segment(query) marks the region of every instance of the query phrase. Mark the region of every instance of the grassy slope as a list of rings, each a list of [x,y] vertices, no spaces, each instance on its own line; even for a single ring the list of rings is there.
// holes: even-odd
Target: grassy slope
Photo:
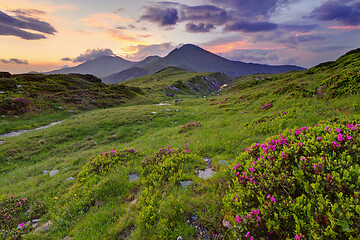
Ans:
[[[316,68],[305,71],[273,75],[246,76],[227,92],[213,98],[199,99],[188,99],[173,106],[137,105],[90,111],[74,116],[61,124],[45,130],[27,133],[22,136],[7,139],[5,144],[0,145],[1,182],[0,199],[6,199],[12,194],[34,200],[38,199],[44,202],[48,213],[41,218],[54,221],[54,227],[48,232],[35,237],[28,235],[30,239],[56,239],[70,236],[76,239],[113,239],[127,236],[128,239],[155,239],[159,234],[170,240],[181,235],[186,238],[192,238],[197,231],[185,223],[191,216],[198,215],[198,222],[207,227],[210,233],[221,234],[230,239],[231,232],[222,227],[223,212],[220,202],[229,177],[227,169],[218,165],[218,160],[227,159],[232,166],[234,158],[253,142],[263,142],[267,137],[278,133],[285,129],[313,125],[324,119],[336,117],[345,120],[359,119],[360,107],[360,96],[356,95],[332,97],[333,93],[326,90],[334,72],[341,74],[343,70],[331,68],[323,69]],[[161,148],[168,146],[178,148],[187,143],[195,160],[186,168],[185,177],[195,182],[195,187],[184,190],[174,183],[163,184],[159,189],[166,197],[158,199],[158,222],[152,227],[144,226],[142,212],[147,206],[144,202],[129,204],[135,195],[141,200],[146,185],[137,182],[128,183],[127,174],[136,172],[141,174],[140,160],[127,166],[114,167],[115,170],[99,178],[92,189],[93,199],[87,207],[69,217],[69,212],[61,207],[68,201],[76,205],[77,201],[75,194],[81,193],[78,180],[65,182],[65,178],[77,175],[88,161],[99,153],[113,149],[124,149],[132,147],[145,156],[152,156]],[[214,168],[218,173],[212,179],[204,181],[193,174],[194,165],[204,168],[206,164],[201,159],[206,156],[213,158]],[[192,121],[200,121],[202,126],[186,133],[179,133],[181,126]],[[54,169],[61,169],[59,173],[51,178],[41,172]],[[358,65],[358,58],[353,58],[351,64]],[[141,178],[144,182],[148,177],[142,174]],[[173,210],[168,206],[177,206]],[[269,103],[268,107],[261,108]]]

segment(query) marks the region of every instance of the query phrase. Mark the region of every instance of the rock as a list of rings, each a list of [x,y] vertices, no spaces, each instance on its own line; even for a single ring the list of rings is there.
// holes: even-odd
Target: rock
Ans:
[[[52,172],[51,170],[49,174],[51,178],[52,177],[58,173],[60,171],[58,170],[52,170]]]
[[[171,112],[173,110],[169,109],[166,109],[166,111]]]
[[[2,140],[1,139],[0,144],[4,144],[6,142]]]
[[[44,175],[48,173],[50,171],[46,170],[44,171],[43,172]]]
[[[204,170],[199,170],[199,175],[197,175],[201,178],[206,179],[213,177],[213,176],[215,173],[211,168],[207,168]]]
[[[135,199],[129,203],[131,204],[129,205],[133,205],[137,203],[137,199]]]
[[[176,239],[179,240],[183,240],[182,236],[180,236]]]
[[[72,240],[74,238],[67,236],[62,239],[64,240]]]
[[[208,166],[211,166],[212,162],[210,158],[206,157],[204,157],[204,161],[206,162]]]
[[[222,166],[228,166],[229,164],[230,163],[225,160],[219,160],[219,164]]]
[[[193,183],[191,182],[193,181],[188,181],[190,180],[181,182],[181,185],[184,190],[186,187],[187,186]]]
[[[194,222],[195,221],[198,219],[198,216],[191,216],[191,218]]]
[[[41,227],[36,228],[34,232],[40,232],[38,231],[43,232],[48,231],[53,225],[52,221],[51,220],[47,222],[40,226]]]
[[[130,174],[129,177],[129,182],[132,182],[137,180],[141,177],[137,174]]]
[[[41,219],[34,219],[33,218],[32,223],[36,223],[40,222]]]
[[[222,222],[224,227],[228,228],[229,229],[233,229],[234,227],[230,224],[231,223],[226,220],[222,220],[224,221]]]
[[[68,181],[76,180],[75,179],[75,177],[70,177],[65,179]]]
[[[157,114],[157,112],[152,112],[152,114]]]

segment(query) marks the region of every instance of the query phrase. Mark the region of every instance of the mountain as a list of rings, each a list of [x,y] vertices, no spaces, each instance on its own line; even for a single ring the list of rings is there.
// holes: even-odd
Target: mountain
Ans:
[[[142,64],[142,66],[137,66],[145,69],[144,74],[151,74],[170,66],[181,68],[189,71],[200,72],[220,72],[232,77],[260,73],[280,73],[292,70],[304,70],[304,68],[293,65],[289,65],[273,66],[261,64],[247,63],[236,61],[232,61],[224,58],[191,44],[186,44],[179,48],[172,51],[166,56],[163,58],[159,58],[147,64]],[[117,73],[119,74],[112,75],[105,78],[105,83],[116,83],[125,81],[129,79],[130,75],[123,73]]]
[[[261,64],[247,63],[229,60],[212,53],[192,44],[187,44],[172,51],[166,56],[162,58],[158,56],[150,56],[140,62],[133,62],[125,60],[119,57],[113,57],[107,56],[88,61],[75,67],[61,69],[50,72],[51,74],[58,73],[74,73],[91,74],[101,78],[106,83],[117,83],[125,81],[129,79],[147,75],[157,72],[169,66],[181,68],[189,71],[200,72],[220,72],[232,77],[243,75],[262,73],[280,73],[292,70],[303,70],[305,69],[294,65],[289,65],[273,66]]]
[[[108,76],[112,74],[120,72],[129,68],[136,64],[136,62],[131,62],[119,57],[108,56],[104,56],[95,59],[87,61],[77,66],[65,68],[45,73],[48,74],[66,74],[70,73],[91,74],[101,78]]]

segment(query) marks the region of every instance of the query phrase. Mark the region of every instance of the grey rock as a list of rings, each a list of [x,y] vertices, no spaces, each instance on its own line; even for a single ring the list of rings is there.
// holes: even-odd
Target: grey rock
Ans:
[[[171,112],[173,110],[169,109],[166,109],[166,111]]]
[[[215,173],[211,168],[207,168],[204,170],[199,170],[199,175],[197,175],[201,178],[206,179],[213,177],[213,176]]]
[[[60,171],[58,170],[52,170],[52,172],[51,170],[49,174],[51,178],[52,177],[58,173]]]
[[[75,179],[75,177],[70,177],[65,179],[68,181],[76,180]]]
[[[222,222],[224,227],[228,228],[229,229],[233,229],[234,227],[230,224],[231,223],[226,220],[222,220],[224,221]]]
[[[210,158],[206,157],[204,157],[204,161],[206,162],[208,166],[211,166],[212,162]]]
[[[44,175],[48,173],[50,171],[46,170],[44,171],[43,172]]]
[[[33,219],[32,222],[33,224],[36,223],[40,222],[41,219]]]
[[[181,185],[184,190],[186,187],[187,186],[193,183],[191,182],[193,181],[188,181],[190,180],[181,182]]]
[[[219,164],[222,166],[228,166],[229,164],[230,163],[225,160],[219,160]]]
[[[47,222],[40,226],[41,227],[36,228],[34,232],[35,232],[35,233],[40,231],[41,232],[45,232],[49,230],[53,225],[52,221],[51,220]]]
[[[132,182],[137,180],[141,177],[137,174],[130,174],[129,177],[129,182]]]
[[[0,144],[4,144],[6,142],[2,140],[1,139]]]
[[[182,236],[180,236],[176,239],[179,240],[183,240]]]

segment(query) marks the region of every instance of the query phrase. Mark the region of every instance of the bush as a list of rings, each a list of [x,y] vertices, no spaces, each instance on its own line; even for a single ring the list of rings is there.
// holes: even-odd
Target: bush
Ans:
[[[27,108],[30,104],[28,99],[20,98],[11,98],[13,99],[7,98],[0,102],[0,112],[1,114],[5,114],[11,112],[17,114],[22,114],[26,112],[27,110]]]
[[[14,79],[6,78],[0,78],[0,90],[4,91],[9,90],[16,89],[17,87],[16,81]]]
[[[190,122],[182,126],[180,130],[179,129],[179,133],[186,132],[194,129],[198,127],[201,127],[201,123],[197,121],[198,122]]]
[[[226,217],[235,227],[233,233],[235,238],[276,239],[353,239],[360,235],[360,151],[359,124],[332,122],[323,122],[317,126],[286,131],[278,136],[272,138],[265,144],[254,144],[236,159],[238,164],[234,166],[232,172],[233,180],[228,192],[223,199]]]

